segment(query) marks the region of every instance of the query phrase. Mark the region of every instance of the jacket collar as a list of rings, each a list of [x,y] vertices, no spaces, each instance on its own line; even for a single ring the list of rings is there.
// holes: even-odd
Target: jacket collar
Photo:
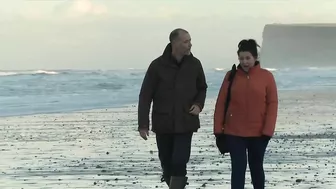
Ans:
[[[172,55],[172,47],[171,43],[168,43],[165,48],[162,55],[165,59],[171,60],[175,60],[176,62],[176,60]],[[193,55],[191,52],[190,55],[186,55],[183,57],[181,62],[183,62],[184,59],[185,61],[188,57],[188,59],[194,56]]]

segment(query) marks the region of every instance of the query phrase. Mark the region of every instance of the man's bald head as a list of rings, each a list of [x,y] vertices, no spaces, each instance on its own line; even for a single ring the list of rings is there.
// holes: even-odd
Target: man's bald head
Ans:
[[[192,46],[191,42],[191,38],[189,34],[189,32],[184,29],[180,28],[177,28],[172,31],[169,36],[169,39],[172,46],[172,53],[176,55],[175,56],[179,57],[183,57],[184,55],[188,55],[190,54],[191,46]]]
[[[175,29],[171,32],[169,36],[169,40],[171,43],[179,38],[179,36],[183,33],[188,33],[188,31],[185,31],[187,30],[180,28],[176,28],[178,29]]]

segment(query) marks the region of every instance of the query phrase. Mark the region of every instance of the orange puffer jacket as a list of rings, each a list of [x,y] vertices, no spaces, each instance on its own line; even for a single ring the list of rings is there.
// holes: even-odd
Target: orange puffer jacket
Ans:
[[[226,74],[219,92],[215,107],[214,118],[214,134],[218,134],[223,133],[243,137],[254,137],[264,135],[272,137],[274,134],[278,109],[278,99],[277,88],[273,74],[269,71],[260,67],[260,64],[257,64],[247,72],[244,72],[239,65],[232,84],[231,93],[231,100],[227,112],[226,117],[224,117],[224,109],[229,83],[228,79],[230,71]],[[226,119],[226,123],[224,126],[224,119]]]

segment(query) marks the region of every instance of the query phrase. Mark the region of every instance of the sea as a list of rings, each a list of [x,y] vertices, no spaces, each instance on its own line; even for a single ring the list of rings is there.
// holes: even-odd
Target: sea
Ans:
[[[125,69],[123,70],[42,70],[0,71],[0,117],[40,114],[57,113],[64,113],[76,111],[107,108],[113,108],[131,105],[137,103],[139,92],[146,69]],[[336,67],[303,67],[299,68],[266,68],[274,74],[279,91],[286,90],[297,90],[301,91],[308,90],[318,90],[335,91],[336,96]],[[211,69],[205,69],[206,78],[209,87],[208,90],[207,98],[215,98],[217,95],[224,76],[228,69],[222,68],[213,68]]]

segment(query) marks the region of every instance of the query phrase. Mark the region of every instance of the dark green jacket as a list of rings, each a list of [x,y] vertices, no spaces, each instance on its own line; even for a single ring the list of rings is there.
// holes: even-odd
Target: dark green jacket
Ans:
[[[138,129],[143,128],[149,128],[149,116],[151,104],[153,101],[152,114],[152,131],[156,133],[176,133],[197,132],[200,126],[199,116],[196,116],[189,113],[190,107],[194,104],[200,105],[201,111],[204,106],[207,89],[207,85],[205,75],[200,61],[195,57],[192,54],[184,57],[179,64],[172,56],[171,53],[172,51],[171,44],[168,44],[162,55],[153,61],[149,66],[144,78],[139,95],[138,112]]]

